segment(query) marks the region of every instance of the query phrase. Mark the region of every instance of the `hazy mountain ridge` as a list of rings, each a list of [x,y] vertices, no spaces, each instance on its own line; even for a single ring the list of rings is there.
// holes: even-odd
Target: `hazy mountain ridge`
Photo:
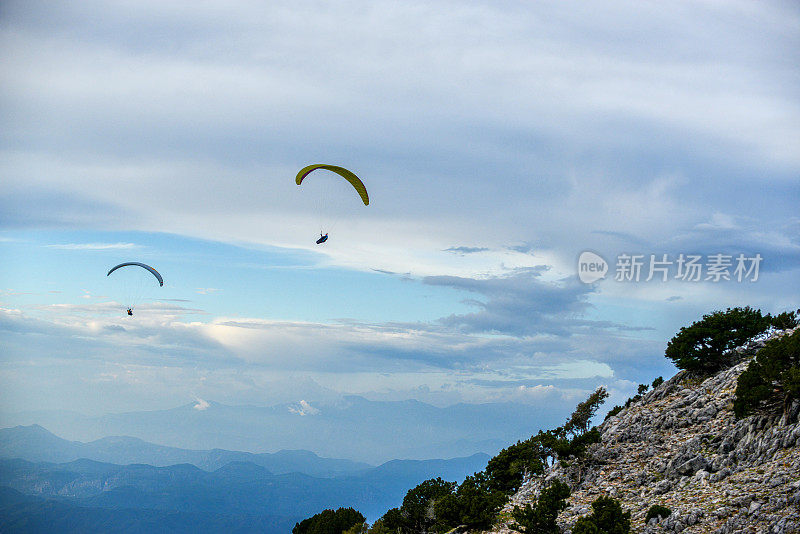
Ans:
[[[787,533],[800,531],[800,404],[797,399],[787,406],[784,414],[750,416],[737,420],[732,408],[738,378],[766,340],[756,340],[737,348],[740,362],[709,377],[697,378],[683,370],[600,425],[601,443],[590,447],[588,464],[582,467],[557,464],[543,477],[534,478],[524,485],[505,508],[505,512],[536,499],[545,481],[555,478],[566,480],[572,488],[567,509],[559,515],[558,524],[568,533],[579,517],[591,512],[591,504],[599,495],[608,495],[619,500],[624,508],[632,512],[631,532],[714,532],[720,534],[739,532],[762,532]],[[643,521],[646,511],[654,504],[670,507],[672,514],[664,520],[645,525]],[[509,533],[508,525],[497,526],[492,532]],[[774,333],[771,337],[783,336],[790,331]]]
[[[201,410],[193,403],[167,410],[110,414],[95,418],[62,412],[26,414],[4,414],[0,419],[4,426],[39,424],[61,436],[88,442],[107,436],[124,435],[161,443],[167,446],[192,450],[220,449],[252,452],[301,449],[310,450],[321,456],[378,464],[393,459],[461,458],[479,452],[493,454],[518,439],[523,439],[537,429],[559,422],[568,414],[555,412],[545,407],[508,403],[458,404],[442,408],[417,401],[372,401],[356,396],[345,396],[336,400],[322,403],[308,402],[313,410],[301,416],[296,402],[268,407],[248,406],[232,406],[211,402]],[[475,428],[481,428],[480,438],[475,438]]]
[[[64,440],[39,425],[32,425],[0,429],[0,458],[20,458],[33,462],[67,463],[82,458],[113,464],[146,464],[158,467],[185,463],[192,464],[206,471],[214,471],[232,462],[245,462],[261,466],[276,474],[299,472],[318,477],[326,477],[356,473],[375,467],[366,463],[340,459],[322,458],[310,451],[298,450],[284,450],[273,453],[253,453],[220,449],[204,450],[190,450],[154,444],[131,436],[114,436],[102,438],[88,443]]]
[[[477,454],[469,457],[444,460],[395,460],[382,465],[332,477],[320,478],[297,472],[277,474],[260,465],[243,461],[232,461],[210,472],[188,463],[160,467],[143,464],[121,465],[84,459],[58,463],[29,461],[18,458],[0,460],[0,485],[34,497],[58,500],[61,505],[78,506],[86,509],[155,510],[211,514],[222,516],[287,516],[300,519],[326,508],[356,505],[369,517],[374,518],[401,501],[407,488],[433,476],[444,476],[455,481],[485,467],[489,455]],[[41,437],[41,445],[29,448],[32,455],[39,454],[43,446],[63,446],[66,452],[72,454],[84,444],[62,440],[40,427],[18,427],[0,432],[0,442],[11,443],[22,449],[25,438]],[[301,451],[304,456],[325,460],[305,451]],[[1,501],[0,505],[8,507],[15,503]],[[64,454],[54,449],[53,455]]]

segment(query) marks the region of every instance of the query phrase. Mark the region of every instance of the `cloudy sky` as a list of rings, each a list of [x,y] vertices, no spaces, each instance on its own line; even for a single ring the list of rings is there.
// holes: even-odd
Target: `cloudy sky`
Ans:
[[[346,393],[377,399],[416,399],[442,406],[458,402],[509,401],[570,407],[598,385],[606,385],[620,403],[641,383],[675,371],[662,355],[667,341],[681,327],[716,309],[747,304],[772,313],[800,307],[800,9],[795,2],[696,1],[684,2],[313,2],[9,1],[0,3],[0,337],[0,406],[3,412],[60,408],[90,413],[174,407],[200,398],[232,404],[314,401]],[[164,287],[148,286],[133,318],[125,316],[122,280],[104,273],[119,261],[146,261],[164,274]],[[328,176],[313,176],[299,189],[292,178],[301,167],[317,162],[342,165],[358,173],[370,191],[369,208]],[[679,278],[677,258],[696,255],[705,269],[718,253],[730,259],[729,280]],[[609,264],[606,277],[588,285],[578,279],[578,256],[590,250]],[[643,256],[641,280],[615,280],[623,254]],[[757,271],[736,280],[736,258],[762,258]],[[647,281],[650,255],[672,262]],[[332,233],[328,244],[315,245],[320,227]]]

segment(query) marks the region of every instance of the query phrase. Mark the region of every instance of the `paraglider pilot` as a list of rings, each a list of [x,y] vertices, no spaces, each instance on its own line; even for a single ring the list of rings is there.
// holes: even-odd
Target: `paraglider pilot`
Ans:
[[[328,233],[322,234],[321,232],[320,237],[316,242],[316,244],[321,244],[327,241],[328,239]]]
[[[133,309],[129,308],[127,309],[127,313],[130,317],[131,316],[133,315],[132,310]]]

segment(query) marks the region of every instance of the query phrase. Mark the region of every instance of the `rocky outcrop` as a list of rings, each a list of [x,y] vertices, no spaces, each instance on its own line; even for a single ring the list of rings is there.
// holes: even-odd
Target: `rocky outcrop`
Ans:
[[[737,348],[734,355],[738,363],[710,377],[702,379],[680,372],[613,417],[608,418],[599,428],[603,440],[591,448],[583,466],[556,464],[545,477],[528,481],[506,506],[506,511],[536,498],[544,481],[556,477],[569,482],[573,490],[566,509],[559,517],[559,526],[569,533],[577,518],[591,512],[591,502],[601,495],[612,496],[620,501],[624,509],[632,511],[632,532],[797,533],[800,528],[800,403],[794,402],[781,414],[752,416],[739,420],[735,418],[732,407],[738,377],[766,340],[759,340]],[[646,512],[654,503],[668,507],[673,513],[667,518],[643,523]],[[494,532],[509,532],[504,524]]]

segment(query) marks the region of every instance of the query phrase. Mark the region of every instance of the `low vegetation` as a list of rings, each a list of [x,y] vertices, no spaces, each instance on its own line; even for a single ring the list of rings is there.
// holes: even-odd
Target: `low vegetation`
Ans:
[[[355,534],[360,533],[366,519],[362,514],[352,508],[340,508],[334,511],[330,509],[321,512],[296,524],[292,530],[292,534],[342,534],[346,532]]]
[[[773,327],[780,330],[785,330],[794,328],[800,325],[800,309],[796,310],[797,311],[784,312],[773,317],[771,322]]]
[[[669,508],[659,505],[652,505],[648,510],[645,519],[645,523],[648,523],[651,519],[656,518],[660,520],[667,518],[671,515],[671,511]]]
[[[762,315],[761,311],[748,307],[741,308],[729,308],[725,311],[717,311],[705,315],[698,321],[687,327],[683,327],[668,343],[665,356],[673,361],[678,368],[703,374],[715,372],[727,366],[729,362],[725,353],[730,350],[767,331],[771,325],[771,317]]]
[[[513,493],[520,487],[526,477],[540,474],[544,471],[548,455],[544,453],[546,449],[540,436],[534,436],[527,440],[518,442],[503,450],[489,461],[486,468],[486,473],[490,481],[490,488],[505,493]]]
[[[652,387],[654,389],[661,385],[664,381],[663,377],[660,376],[653,380]]]
[[[570,495],[570,487],[562,481],[555,480],[542,490],[538,499],[532,503],[526,504],[523,508],[515,507],[512,516],[516,522],[510,525],[512,529],[517,530],[525,534],[558,534],[560,530],[556,522],[559,513],[567,507],[566,500]]]
[[[619,502],[613,498],[601,496],[592,503],[593,513],[587,516],[579,518],[572,530],[572,534],[628,534],[630,531],[630,525],[631,511],[623,511]]]
[[[781,330],[793,328],[800,324],[800,310],[781,313],[775,316],[768,314],[763,316],[761,311],[748,307],[741,308],[729,308],[724,311],[716,311],[705,315],[698,321],[687,327],[683,327],[668,343],[665,356],[673,361],[678,368],[702,374],[713,373],[726,367],[731,363],[730,350],[772,329]]]
[[[489,478],[483,471],[467,477],[463,483],[458,486],[457,490],[437,501],[434,507],[434,515],[438,520],[437,531],[445,532],[457,526],[462,526],[468,529],[487,529],[491,526],[499,511],[507,499],[507,494],[492,489],[489,484]]]
[[[734,411],[737,417],[744,417],[756,411],[774,412],[787,409],[792,400],[800,398],[800,329],[792,334],[768,341],[764,347],[760,349],[745,371],[739,376],[734,401]]]

